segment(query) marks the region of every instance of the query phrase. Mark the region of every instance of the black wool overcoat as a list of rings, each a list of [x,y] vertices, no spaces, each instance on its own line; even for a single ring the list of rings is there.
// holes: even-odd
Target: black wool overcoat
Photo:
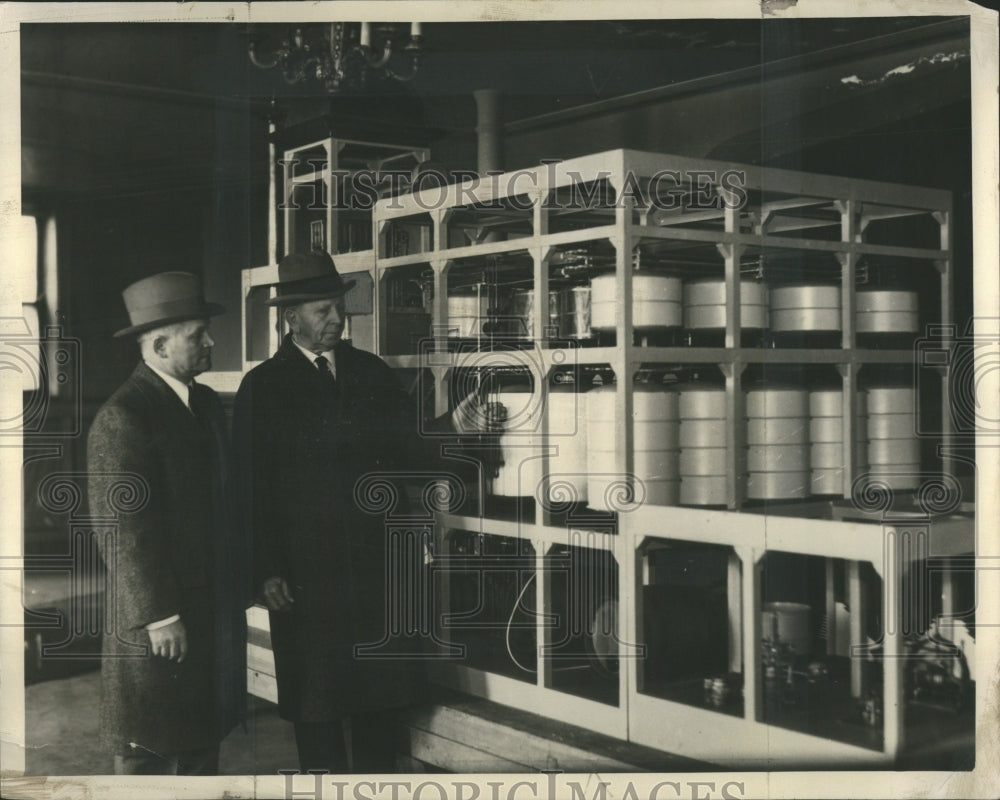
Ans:
[[[415,418],[393,373],[380,358],[342,342],[335,349],[336,385],[333,389],[287,335],[275,355],[249,372],[241,383],[234,410],[234,435],[241,510],[254,542],[254,575],[258,593],[267,577],[283,577],[295,599],[291,611],[269,613],[281,717],[295,721],[328,721],[344,715],[404,705],[415,700],[422,681],[418,642],[406,635],[390,641],[387,618],[396,588],[387,574],[387,533],[384,516],[368,511],[354,498],[355,486],[361,477],[398,468],[414,436]]]
[[[88,494],[100,551],[107,567],[109,624],[103,638],[101,713],[102,742],[114,752],[123,752],[131,743],[165,755],[216,744],[246,716],[246,608],[251,604],[248,546],[237,541],[228,442],[221,403],[212,389],[195,384],[196,407],[204,410],[202,423],[155,372],[142,362],[98,412],[88,436]],[[179,614],[188,634],[188,654],[182,664],[151,654],[145,625]]]

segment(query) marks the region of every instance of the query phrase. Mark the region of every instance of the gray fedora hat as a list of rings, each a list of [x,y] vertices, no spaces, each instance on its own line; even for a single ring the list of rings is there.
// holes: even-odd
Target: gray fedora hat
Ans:
[[[200,280],[194,274],[177,271],[169,271],[156,274],[135,282],[123,289],[122,296],[132,325],[116,332],[113,336],[120,337],[136,334],[165,325],[191,319],[200,319],[224,313],[224,306],[204,301]]]
[[[272,284],[276,289],[276,296],[265,301],[267,305],[286,305],[342,296],[356,284],[354,280],[344,281],[336,270],[333,260],[329,254],[323,251],[313,251],[308,253],[293,253],[284,257],[278,264],[278,283]]]

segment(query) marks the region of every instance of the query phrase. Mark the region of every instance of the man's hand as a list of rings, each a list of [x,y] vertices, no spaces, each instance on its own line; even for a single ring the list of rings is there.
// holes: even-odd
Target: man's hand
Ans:
[[[179,663],[183,661],[186,656],[188,648],[186,630],[182,621],[178,620],[170,624],[157,628],[148,631],[153,654],[171,660],[175,660]]]
[[[263,584],[263,593],[266,604],[269,609],[273,611],[289,611],[294,600],[291,595],[288,585],[284,579],[276,576],[266,579]]]

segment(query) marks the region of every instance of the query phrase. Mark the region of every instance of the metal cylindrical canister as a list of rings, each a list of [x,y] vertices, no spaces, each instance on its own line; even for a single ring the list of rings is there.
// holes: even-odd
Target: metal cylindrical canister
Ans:
[[[544,442],[552,453],[548,458],[534,457],[524,463],[522,471],[522,481],[537,497],[546,498],[553,503],[585,501],[587,497],[587,443],[586,396],[576,391],[573,385],[550,388],[547,401],[548,419],[548,437],[539,437],[538,442]],[[541,451],[537,450],[531,455],[539,455]]]
[[[727,502],[726,491],[726,477],[728,458],[726,443],[726,395],[724,387],[707,384],[691,383],[679,387],[679,443],[680,503],[687,505],[723,505]]]
[[[881,289],[864,289],[856,292],[856,332],[861,333],[916,333],[919,328],[918,314],[919,306],[916,291]]]
[[[841,331],[841,299],[839,286],[820,284],[807,284],[775,287],[770,288],[770,326],[772,331],[782,332]]]
[[[483,334],[483,326],[488,319],[489,307],[487,292],[476,289],[460,289],[448,295],[447,301],[448,319],[448,336],[455,338],[474,338]]]
[[[511,291],[505,313],[503,314],[504,332],[512,336],[532,339],[537,338],[534,325],[535,291],[530,288],[517,288]],[[560,294],[559,290],[549,290],[549,297],[547,323],[550,330],[557,333],[560,322],[559,315]]]
[[[746,392],[747,430],[753,429],[755,442],[748,441],[747,464],[747,496],[751,499],[787,499],[805,497],[809,492],[809,441],[808,392],[802,388],[776,387],[751,389]]]
[[[915,439],[916,435],[915,423],[916,419],[913,411],[900,413],[877,413],[870,416],[867,423],[868,437],[871,441],[880,440]]]
[[[802,389],[786,387],[769,387],[758,389],[751,389],[746,392],[746,414],[749,419],[758,418],[774,421],[790,418],[802,419],[808,417],[808,393]],[[806,435],[802,434],[802,441],[806,440]],[[802,429],[807,430],[807,424]]]
[[[842,413],[843,391],[838,388],[812,390],[809,394],[811,487],[813,494],[843,494],[845,465],[843,442],[843,420]],[[855,396],[856,418],[853,427],[854,476],[867,471],[867,394],[859,391]]]
[[[771,641],[785,643],[796,655],[807,655],[811,650],[810,606],[804,604],[791,602],[770,602],[765,604],[762,610],[762,637]]]
[[[831,418],[840,419],[842,415],[842,389],[818,389],[809,392],[809,413],[812,418]],[[867,416],[868,410],[868,397],[866,392],[860,391],[855,394],[855,405],[859,416]]]
[[[914,413],[916,409],[916,394],[911,386],[879,386],[868,388],[868,409],[869,415],[892,413]]]
[[[577,339],[592,338],[591,323],[591,286],[577,286],[560,290],[558,304],[558,329],[560,338]]]
[[[916,394],[911,386],[873,386],[868,388],[868,403],[869,415],[867,419],[869,475],[894,490],[916,489],[920,481],[921,455],[920,441],[917,437],[916,410]]]
[[[705,384],[688,384],[679,388],[679,410],[682,421],[686,423],[690,420],[726,420],[726,396],[724,387]]]
[[[807,443],[809,439],[809,429],[807,424],[803,425],[803,416],[790,416],[788,417],[749,417],[747,421],[747,444],[751,445],[780,443],[797,444]]]
[[[632,277],[633,307],[633,329],[638,331],[677,327],[682,324],[682,281],[677,277],[635,272]],[[611,273],[595,277],[591,281],[591,326],[594,330],[615,331],[616,311],[620,301],[617,291],[616,274]]]
[[[697,280],[684,283],[684,327],[691,330],[720,330],[726,328],[726,285],[724,280]],[[740,281],[741,328],[747,330],[766,329],[768,325],[768,304],[766,288],[763,283],[751,281]]]
[[[911,465],[920,463],[920,441],[915,438],[903,438],[901,439],[871,439],[868,444],[868,458],[871,465],[887,466],[902,464]]]
[[[725,417],[709,419],[685,418],[682,406],[681,415],[682,423],[679,427],[679,445],[681,449],[693,449],[718,446],[720,421]]]
[[[721,447],[708,447],[686,448],[680,451],[679,462],[680,473],[683,477],[725,475],[727,463],[727,452],[725,446]]]
[[[747,461],[748,470],[752,473],[790,472],[803,473],[809,470],[809,447],[801,443],[785,444],[778,444],[770,443],[748,446]]]
[[[638,383],[633,390],[633,456],[634,496],[637,501],[657,505],[676,505],[678,498],[678,394],[662,386]],[[614,496],[628,476],[617,474],[613,468],[622,443],[616,433],[615,386],[604,386],[587,393],[587,441],[588,503],[590,507],[602,510],[616,510],[617,502]]]

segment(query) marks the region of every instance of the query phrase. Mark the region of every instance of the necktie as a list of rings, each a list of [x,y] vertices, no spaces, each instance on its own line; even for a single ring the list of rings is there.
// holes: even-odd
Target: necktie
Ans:
[[[323,355],[315,357],[314,362],[326,386],[332,388],[336,387],[336,380],[332,372],[329,361]]]

